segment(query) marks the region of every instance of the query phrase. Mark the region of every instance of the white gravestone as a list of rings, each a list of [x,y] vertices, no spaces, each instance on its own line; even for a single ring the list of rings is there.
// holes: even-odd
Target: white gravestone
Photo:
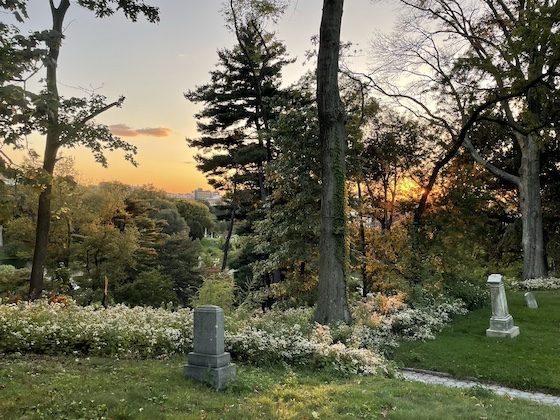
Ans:
[[[538,309],[538,305],[536,300],[532,292],[526,292],[524,295],[526,302],[528,308],[533,309]]]
[[[489,337],[507,337],[512,338],[519,335],[519,327],[513,325],[513,317],[509,314],[508,307],[503,280],[503,276],[499,274],[493,274],[488,277],[487,284],[490,290],[492,309],[492,315],[490,319],[490,325],[485,334]]]

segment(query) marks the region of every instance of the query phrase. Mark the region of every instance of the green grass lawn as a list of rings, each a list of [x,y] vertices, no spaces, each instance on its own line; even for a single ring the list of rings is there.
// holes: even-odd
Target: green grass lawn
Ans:
[[[522,292],[508,293],[509,308],[515,324],[520,327],[520,336],[513,339],[486,338],[485,331],[488,326],[491,313],[490,308],[480,309],[456,320],[432,341],[403,343],[396,355],[396,360],[405,366],[445,372],[457,377],[470,377],[528,390],[543,390],[560,396],[560,291],[534,292],[539,308],[538,310],[527,309]]]
[[[182,376],[182,360],[159,361],[155,360],[138,361],[92,358],[84,359],[23,356],[19,358],[9,357],[0,358],[0,417],[4,419],[55,418],[107,418],[116,419],[135,418],[156,419],[165,418],[188,419],[328,419],[347,418],[438,419],[442,418],[479,419],[525,419],[529,418],[560,419],[560,407],[543,406],[520,400],[509,400],[486,392],[449,389],[394,379],[370,377],[337,377],[324,372],[293,371],[279,368],[260,369],[238,365],[238,380],[224,392],[218,393],[200,384],[194,383]]]

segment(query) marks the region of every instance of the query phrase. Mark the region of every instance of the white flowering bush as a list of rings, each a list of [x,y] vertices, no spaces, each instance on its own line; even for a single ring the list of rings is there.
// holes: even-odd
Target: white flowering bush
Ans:
[[[534,290],[555,290],[560,289],[560,278],[550,277],[548,278],[538,278],[528,279],[523,281],[513,282],[512,285],[521,289]]]
[[[464,303],[459,299],[432,305],[424,308],[411,308],[403,301],[402,297],[395,296],[390,304],[379,305],[380,301],[385,301],[375,294],[356,304],[353,311],[358,325],[354,329],[351,340],[354,346],[376,350],[384,354],[390,354],[399,346],[399,340],[427,340],[435,338],[435,334],[451,321],[454,316],[463,315],[468,312]]]
[[[284,310],[274,309],[263,314],[258,312],[247,313],[237,318],[235,323],[230,322],[230,331],[237,331],[226,338],[230,346],[230,350],[239,357],[249,361],[259,357],[261,363],[275,363],[283,360],[293,364],[308,364],[310,360],[309,351],[319,355],[316,345],[324,349],[329,346],[346,355],[353,354],[355,350],[371,350],[373,355],[383,354],[389,355],[398,347],[400,340],[431,340],[454,316],[466,314],[467,310],[464,303],[460,300],[445,301],[422,308],[412,308],[405,303],[406,297],[402,292],[390,296],[376,294],[354,303],[352,309],[355,326],[349,326],[344,324],[336,325],[331,328],[322,327],[312,323],[313,308],[296,308]],[[315,361],[320,364],[320,360]]]
[[[350,341],[355,348],[365,348],[373,350],[385,355],[391,355],[399,346],[399,338],[392,330],[390,322],[383,322],[383,323],[374,328],[363,325],[358,325],[354,328]]]
[[[278,326],[295,327],[302,330],[304,334],[308,334],[311,330],[313,326],[312,318],[313,318],[314,309],[309,307],[301,307],[297,308],[289,308],[284,310],[278,309],[271,309],[264,313],[256,312],[250,313],[245,318],[243,326],[249,326],[271,332],[276,330]]]
[[[251,363],[265,364],[286,363],[293,366],[295,365],[319,368],[331,368],[340,372],[366,375],[381,374],[388,374],[390,370],[385,359],[374,351],[367,349],[353,348],[341,343],[333,343],[328,326],[316,325],[311,334],[307,337],[303,334],[300,326],[296,324],[292,327],[285,327],[281,326],[273,331],[266,331],[252,327],[247,327],[236,333],[226,335],[226,343],[229,350],[237,359]]]
[[[189,308],[172,311],[140,307],[129,308],[123,305],[117,305],[106,309],[92,306],[80,307],[70,300],[60,303],[50,303],[44,299],[32,303],[26,302],[0,305],[0,353],[26,352],[50,354],[73,354],[128,357],[165,357],[189,352],[192,347],[193,314]],[[237,360],[258,365],[281,363],[312,367],[329,367],[341,372],[369,375],[389,372],[385,359],[372,350],[353,348],[341,343],[334,343],[328,327],[310,324],[312,309],[295,309],[284,312],[274,324],[274,312],[262,315],[255,313],[241,321],[225,322],[234,326],[226,332],[226,347]]]
[[[96,355],[110,355],[134,357],[148,357],[165,356],[186,353],[192,345],[192,312],[188,309],[181,309],[175,312],[141,307],[129,308],[123,305],[118,305],[105,309],[93,306],[81,307],[70,301],[66,303],[50,303],[42,299],[33,303],[21,302],[16,304],[0,305],[0,353],[18,352],[30,352],[52,354],[69,354],[76,353]]]
[[[411,308],[404,302],[405,297],[399,294],[392,296],[372,296],[355,304],[353,310],[356,325],[336,325],[331,328],[312,323],[313,308],[301,308],[270,311],[266,313],[237,311],[226,317],[226,347],[237,360],[261,366],[280,363],[296,366],[324,367],[347,373],[370,374],[390,372],[383,354],[389,354],[397,347],[400,340],[431,340],[455,315],[467,313],[464,304],[459,300],[440,303],[424,308]],[[123,304],[105,308],[94,306],[81,307],[69,299],[58,302],[39,301],[0,305],[0,353],[27,352],[50,354],[75,354],[126,357],[164,357],[188,353],[192,347],[193,313],[189,308],[172,311],[142,307],[129,308]]]
[[[393,332],[404,339],[412,341],[417,340],[427,340],[435,338],[435,333],[440,331],[446,324],[450,322],[453,316],[459,315],[463,315],[467,313],[464,303],[459,299],[454,301],[441,303],[432,307],[416,309],[417,308],[407,308],[389,317],[389,321]]]

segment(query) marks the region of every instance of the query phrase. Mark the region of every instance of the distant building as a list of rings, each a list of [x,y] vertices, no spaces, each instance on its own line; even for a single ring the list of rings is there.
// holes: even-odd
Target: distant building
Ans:
[[[211,206],[215,206],[221,202],[222,198],[218,192],[214,191],[203,190],[202,188],[198,188],[191,193],[168,193],[169,198],[170,197],[182,199],[196,200],[197,201],[204,202]]]
[[[204,190],[201,188],[197,188],[199,189],[194,190],[193,195],[194,193],[194,199],[197,201],[207,202],[210,206],[214,206],[217,205],[221,201],[221,197],[219,193],[215,191],[210,191]]]
[[[203,189],[199,188],[193,191],[194,197],[194,199],[198,201],[203,201],[207,200],[211,198],[214,192],[210,191],[202,190]]]

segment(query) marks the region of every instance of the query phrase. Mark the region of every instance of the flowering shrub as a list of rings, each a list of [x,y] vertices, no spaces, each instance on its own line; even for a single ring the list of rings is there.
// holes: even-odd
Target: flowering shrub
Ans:
[[[274,363],[286,359],[292,364],[301,364],[310,363],[305,349],[307,345],[331,345],[347,355],[358,349],[368,349],[376,353],[390,354],[399,346],[399,340],[423,340],[432,339],[453,317],[467,312],[462,300],[454,300],[432,305],[424,308],[410,308],[405,302],[406,295],[400,293],[389,296],[380,294],[371,295],[367,298],[356,302],[352,307],[352,312],[356,325],[350,326],[345,324],[335,325],[329,328],[312,324],[313,308],[296,308],[284,310],[274,309],[265,313],[246,313],[241,316],[237,313],[227,319],[231,331],[238,331],[228,339],[232,349],[241,358],[248,356],[248,360],[260,357],[262,363]]]
[[[304,334],[298,324],[292,327],[281,327],[269,332],[251,327],[247,327],[237,333],[225,335],[227,347],[236,358],[250,363],[265,364],[283,363],[311,367],[329,367],[342,372],[369,375],[389,372],[385,359],[371,350],[348,347],[342,343],[333,344],[330,336],[329,327],[317,325],[308,339]]]
[[[472,310],[483,307],[489,300],[489,293],[486,284],[482,284],[475,282],[471,282],[467,280],[455,278],[445,284],[444,289],[447,296],[462,300],[466,304],[467,309]]]
[[[407,308],[388,318],[393,332],[404,339],[412,341],[417,340],[435,339],[435,333],[440,331],[451,319],[454,315],[465,315],[467,311],[462,301],[458,300],[455,301],[442,303],[433,307],[418,309]]]
[[[372,349],[388,354],[398,347],[398,340],[426,340],[435,338],[435,333],[439,332],[454,316],[467,314],[466,306],[460,299],[433,305],[425,308],[410,308],[397,296],[394,300],[400,303],[396,305],[379,305],[380,300],[378,296],[371,296],[356,304],[353,309],[353,313],[358,324],[353,333],[351,339],[354,346]]]
[[[192,348],[193,313],[188,308],[172,312],[166,310],[141,307],[129,308],[123,305],[117,305],[106,309],[90,306],[82,308],[70,300],[62,302],[40,300],[32,303],[22,302],[16,304],[0,305],[0,353],[27,352],[54,354],[74,354],[128,357],[162,357],[187,353]],[[226,348],[239,360],[258,365],[278,363],[319,367],[329,367],[342,372],[363,374],[388,373],[385,360],[372,350],[352,348],[342,343],[334,343],[328,327],[310,325],[311,309],[295,309],[285,311],[273,328],[274,315],[270,313],[250,316],[243,321],[232,323],[234,330],[226,331]],[[304,323],[303,329],[298,322]]]
[[[328,367],[342,372],[363,374],[388,373],[387,363],[380,353],[389,354],[397,347],[399,340],[430,340],[455,315],[467,313],[464,304],[459,300],[446,302],[424,308],[411,308],[404,301],[404,294],[390,296],[374,295],[358,302],[352,307],[356,326],[336,325],[331,328],[312,323],[313,308],[298,308],[281,311],[277,309],[265,313],[237,311],[226,317],[226,348],[239,360],[258,365],[282,363],[312,367]],[[95,306],[81,307],[70,299],[52,298],[48,300],[0,305],[0,353],[29,352],[52,354],[79,354],[127,357],[163,357],[190,352],[192,344],[193,316],[191,309],[180,309],[174,312],[166,310],[118,305],[104,309]]]
[[[358,301],[353,305],[352,310],[353,317],[358,323],[366,325],[373,328],[379,327],[383,322],[386,316],[403,309],[406,305],[404,302],[406,295],[402,293],[388,296],[381,293],[376,294],[371,294],[366,298]]]
[[[301,307],[299,308],[291,308],[283,310],[277,309],[275,308],[264,313],[253,313],[246,317],[245,322],[246,324],[258,329],[272,332],[280,325],[290,327],[295,327],[300,328],[305,335],[310,332],[313,325],[312,320],[314,309],[310,308]]]
[[[183,309],[173,312],[157,309],[139,307],[129,308],[123,305],[118,305],[105,309],[91,306],[81,307],[70,301],[63,303],[49,302],[42,300],[31,303],[21,302],[16,304],[0,305],[0,352],[31,352],[51,354],[65,354],[78,353],[96,355],[111,355],[133,357],[145,357],[166,356],[185,353],[190,349],[192,341],[192,312],[188,309]]]
[[[520,288],[521,289],[536,290],[534,289],[547,290],[553,290],[560,289],[560,278],[549,277],[551,278],[538,278],[530,279],[518,282],[513,282],[512,285]]]

